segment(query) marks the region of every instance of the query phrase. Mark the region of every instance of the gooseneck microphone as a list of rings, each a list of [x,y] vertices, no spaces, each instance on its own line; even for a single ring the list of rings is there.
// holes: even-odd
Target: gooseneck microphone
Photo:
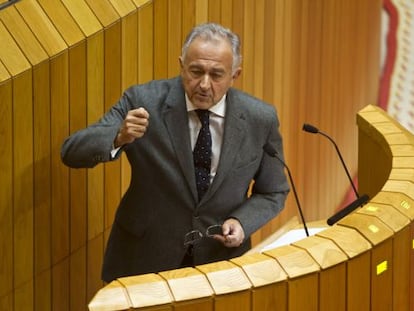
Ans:
[[[308,124],[305,123],[303,126],[303,130],[310,133],[316,134],[320,134],[325,137],[329,139],[334,146],[339,157],[343,167],[346,173],[354,192],[357,198],[359,198],[359,195],[355,185],[346,166],[340,151],[337,145],[333,139],[329,136],[326,134],[322,132],[317,128],[312,125]]]
[[[339,157],[343,167],[349,180],[357,199],[335,214],[327,220],[328,225],[332,225],[350,213],[357,208],[363,205],[368,201],[369,197],[365,194],[361,196],[359,194],[354,183],[346,166],[340,151],[337,145],[333,139],[328,135],[321,131],[313,125],[307,124],[305,123],[302,128],[305,132],[316,134],[320,134],[328,139],[334,146]]]
[[[280,157],[277,151],[268,143],[266,143],[263,148],[264,151],[270,156],[278,159],[286,169],[288,173],[289,179],[291,184],[295,199],[299,212],[303,225],[305,232],[307,237],[309,237],[309,234],[305,219],[304,218],[303,213],[298,196],[296,190],[291,173],[289,168],[286,164]]]

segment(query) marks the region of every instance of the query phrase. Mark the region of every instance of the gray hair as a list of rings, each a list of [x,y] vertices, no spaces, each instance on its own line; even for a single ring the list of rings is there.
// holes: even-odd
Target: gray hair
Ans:
[[[215,40],[219,37],[226,39],[229,43],[231,45],[233,57],[232,68],[233,72],[240,66],[242,58],[240,50],[241,50],[241,45],[240,40],[238,35],[234,33],[229,29],[225,28],[219,24],[213,23],[205,23],[194,27],[188,35],[182,47],[182,59],[185,59],[186,53],[190,45],[196,38],[200,38],[204,40],[209,41]]]

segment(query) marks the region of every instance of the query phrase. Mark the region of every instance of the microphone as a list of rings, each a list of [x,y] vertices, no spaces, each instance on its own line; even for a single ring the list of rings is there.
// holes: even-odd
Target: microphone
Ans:
[[[263,148],[264,151],[270,156],[278,159],[286,169],[288,173],[289,179],[291,184],[295,199],[299,212],[303,225],[305,232],[307,237],[309,237],[309,234],[305,219],[304,218],[303,213],[298,196],[296,190],[291,173],[289,168],[286,164],[280,157],[277,151],[268,143],[266,143]]]
[[[328,135],[321,131],[313,125],[308,124],[304,123],[302,129],[309,133],[316,134],[320,134],[328,139],[334,146],[339,157],[343,167],[349,180],[357,199],[341,210],[335,214],[327,220],[328,225],[332,225],[350,213],[358,207],[361,206],[367,202],[369,198],[365,193],[363,196],[360,196],[346,166],[340,151],[337,145],[333,139]]]
[[[310,133],[316,134],[320,134],[325,137],[329,139],[334,146],[342,164],[345,171],[352,187],[355,194],[358,199],[359,195],[356,188],[354,183],[345,164],[345,163],[337,145],[333,139],[329,136],[326,134],[322,132],[317,128],[312,125],[308,124],[305,123],[303,126],[303,130]]]

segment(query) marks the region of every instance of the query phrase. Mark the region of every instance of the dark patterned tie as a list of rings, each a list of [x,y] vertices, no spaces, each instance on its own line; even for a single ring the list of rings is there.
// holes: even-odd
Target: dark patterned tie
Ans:
[[[209,127],[209,111],[205,110],[198,109],[196,112],[200,120],[202,125],[194,148],[193,155],[195,171],[196,182],[199,200],[200,200],[207,190],[209,186],[210,182],[211,155],[212,142],[211,135]]]

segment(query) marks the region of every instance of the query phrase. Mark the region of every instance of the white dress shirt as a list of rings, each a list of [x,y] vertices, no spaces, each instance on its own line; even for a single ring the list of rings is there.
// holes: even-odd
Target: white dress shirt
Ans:
[[[210,113],[209,124],[212,140],[212,155],[211,164],[210,179],[210,183],[212,182],[216,174],[220,156],[222,144],[224,129],[224,125],[226,105],[226,95],[224,95],[218,103],[213,106],[209,109]],[[198,134],[201,128],[201,122],[198,117],[195,111],[197,109],[191,102],[186,93],[186,103],[189,119],[189,126],[191,143],[192,151],[194,148],[197,140]]]

